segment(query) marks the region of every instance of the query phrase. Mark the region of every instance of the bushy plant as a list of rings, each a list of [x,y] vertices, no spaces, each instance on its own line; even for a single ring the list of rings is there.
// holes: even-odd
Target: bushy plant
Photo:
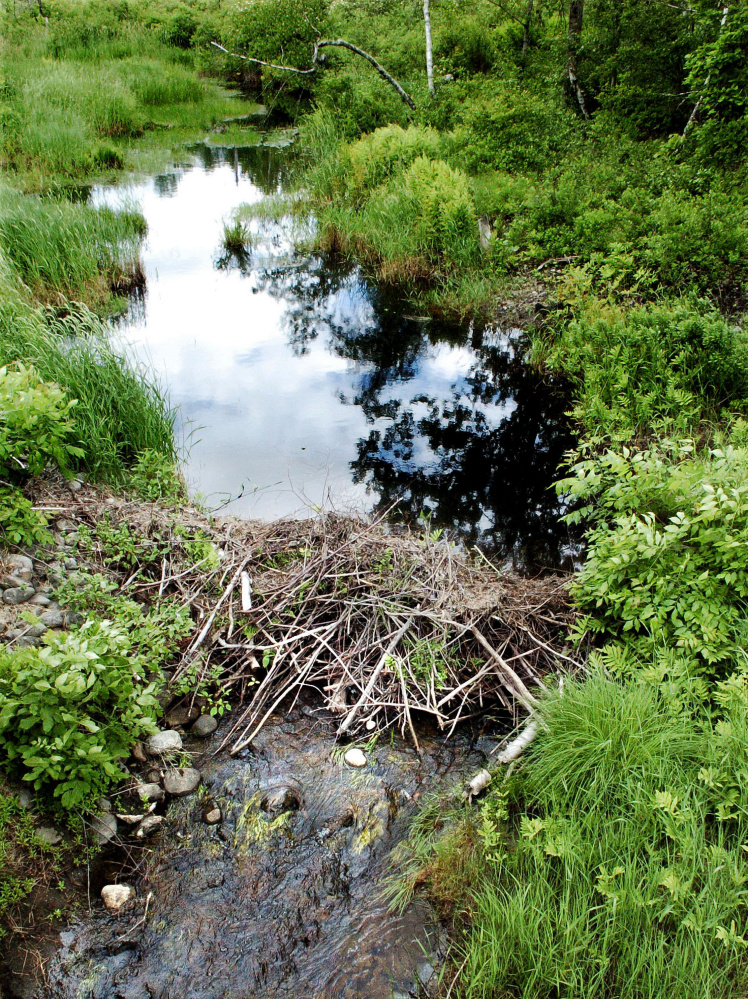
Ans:
[[[395,174],[403,171],[419,157],[435,158],[440,138],[434,130],[411,126],[405,129],[397,125],[389,125],[364,136],[347,149],[350,165],[350,172],[348,178],[349,190],[354,197],[364,196]]]
[[[91,806],[120,774],[117,761],[127,754],[134,739],[154,731],[157,712],[156,684],[146,682],[146,657],[133,655],[132,637],[107,621],[89,621],[76,633],[47,635],[42,648],[0,653],[0,741],[10,768],[36,789],[50,791],[63,809],[72,810]]]

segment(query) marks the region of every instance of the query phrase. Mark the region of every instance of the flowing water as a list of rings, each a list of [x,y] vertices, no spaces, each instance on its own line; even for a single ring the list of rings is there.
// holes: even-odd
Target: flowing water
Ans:
[[[289,153],[270,148],[224,149],[204,145],[168,172],[127,189],[98,187],[90,195],[97,204],[137,201],[147,220],[146,292],[133,300],[119,332],[159,373],[179,411],[182,429],[192,435],[186,470],[192,489],[238,515],[272,518],[330,505],[359,511],[396,504],[398,517],[414,522],[422,512],[463,539],[482,542],[501,556],[525,567],[558,566],[573,555],[573,547],[556,520],[560,506],[549,486],[568,440],[564,394],[525,366],[522,331],[477,324],[452,325],[412,313],[402,301],[366,280],[357,267],[332,259],[294,253],[284,223],[254,220],[251,251],[232,255],[221,250],[222,224],[236,206],[282,192],[291,164]],[[48,967],[43,999],[378,999],[431,994],[445,948],[443,932],[426,904],[418,901],[402,915],[389,913],[381,891],[392,851],[405,834],[411,817],[429,795],[456,789],[488,761],[492,737],[463,728],[449,744],[427,728],[420,731],[421,755],[398,739],[367,747],[367,765],[359,771],[346,766],[334,741],[335,721],[308,701],[267,725],[250,749],[235,758],[216,752],[221,730],[207,743],[187,744],[203,773],[201,793],[171,803],[161,836],[131,855],[142,874],[138,907],[117,919],[98,904],[60,935],[62,946]],[[211,827],[202,818],[208,802],[219,805],[223,821]],[[96,901],[103,874],[94,872],[89,894]],[[140,919],[149,890],[147,920]]]
[[[555,567],[571,557],[574,549],[558,521],[559,503],[549,486],[570,440],[564,416],[569,401],[558,387],[542,379],[523,362],[526,343],[522,331],[477,323],[451,324],[413,313],[401,299],[366,280],[357,267],[332,259],[295,253],[285,226],[274,221],[252,221],[252,251],[233,255],[221,250],[223,223],[240,204],[256,204],[283,191],[293,167],[292,153],[265,146],[231,149],[202,145],[173,170],[131,187],[96,188],[91,195],[95,204],[137,203],[149,224],[143,262],[147,278],[146,292],[133,300],[120,332],[155,368],[179,409],[180,428],[190,441],[185,473],[192,488],[212,506],[229,501],[225,512],[268,519],[329,507],[363,512],[397,503],[393,516],[412,523],[422,514],[471,542],[480,541],[503,558],[532,567]]]

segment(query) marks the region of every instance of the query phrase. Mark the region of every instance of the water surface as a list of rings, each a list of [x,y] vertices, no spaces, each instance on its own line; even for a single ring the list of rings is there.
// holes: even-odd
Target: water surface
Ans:
[[[213,506],[226,502],[229,513],[268,519],[329,507],[363,512],[396,504],[395,516],[411,522],[423,515],[472,543],[479,540],[502,556],[537,567],[559,565],[573,550],[558,521],[559,505],[550,487],[561,456],[570,443],[564,413],[569,404],[560,388],[542,381],[523,361],[526,343],[521,331],[474,323],[451,324],[414,314],[403,300],[367,281],[358,268],[338,259],[296,254],[283,224],[252,220],[253,242],[250,254],[228,255],[221,248],[223,223],[238,205],[256,203],[283,190],[293,163],[288,152],[264,147],[229,149],[197,146],[189,162],[130,188],[96,188],[92,200],[112,204],[136,200],[147,219],[148,235],[143,257],[148,289],[133,304],[121,331],[160,374],[179,409],[180,428],[190,440],[185,472],[191,488]]]

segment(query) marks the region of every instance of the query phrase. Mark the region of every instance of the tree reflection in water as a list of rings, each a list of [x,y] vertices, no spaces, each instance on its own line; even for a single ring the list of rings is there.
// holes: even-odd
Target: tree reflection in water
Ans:
[[[358,456],[351,464],[353,480],[368,485],[380,510],[397,502],[396,517],[410,523],[425,515],[433,526],[447,528],[469,543],[478,543],[520,567],[533,569],[568,564],[576,550],[575,541],[558,519],[563,509],[552,487],[561,458],[572,442],[565,413],[570,403],[564,386],[539,375],[524,362],[527,340],[519,330],[503,332],[492,326],[456,325],[411,315],[402,301],[365,281],[356,267],[317,258],[303,267],[277,265],[253,270],[258,286],[288,303],[285,318],[287,340],[300,355],[314,338],[325,337],[332,351],[351,362],[354,392],[340,401],[360,407],[372,429],[357,445]]]

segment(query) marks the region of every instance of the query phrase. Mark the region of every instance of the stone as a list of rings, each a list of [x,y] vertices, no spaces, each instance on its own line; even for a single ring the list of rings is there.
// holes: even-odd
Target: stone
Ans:
[[[162,825],[164,820],[163,816],[157,815],[147,815],[142,821],[136,831],[136,837],[141,839],[151,835],[157,831]]]
[[[74,570],[78,569],[78,562],[76,558],[71,558],[64,561],[66,562],[64,563],[66,570]]]
[[[182,702],[169,709],[164,718],[165,724],[171,729],[185,726],[194,721],[198,718],[200,713],[199,708],[186,702]]]
[[[361,749],[354,747],[347,751],[344,756],[344,760],[347,765],[354,768],[360,768],[366,766],[367,760]]]
[[[30,581],[22,579],[18,576],[9,574],[7,575],[3,575],[0,579],[0,589],[18,588],[29,584]]]
[[[156,768],[152,768],[147,770],[145,774],[145,782],[159,784],[162,777],[162,773]]]
[[[24,603],[31,599],[35,594],[35,590],[30,584],[24,584],[18,587],[12,587],[5,590],[3,596],[5,603],[13,605]]]
[[[153,756],[158,755],[167,755],[182,750],[182,740],[179,734],[171,730],[166,731],[161,731],[149,737],[145,745],[146,754]]]
[[[80,612],[70,611],[63,611],[64,616],[63,627],[70,627],[82,624],[84,620],[84,616]]]
[[[27,810],[31,810],[33,808],[34,800],[33,796],[27,788],[21,788],[18,792],[16,796],[21,807]]]
[[[79,478],[75,478],[68,481],[67,485],[71,492],[78,492],[83,488],[84,484],[84,480]]]
[[[57,519],[56,526],[55,524],[57,530],[64,533],[68,533],[77,531],[79,525],[74,521],[65,518]]]
[[[288,786],[281,785],[270,789],[265,794],[261,802],[261,808],[269,814],[274,815],[289,811],[294,811],[299,810],[301,803],[299,794],[295,788]]]
[[[35,831],[36,836],[45,843],[51,846],[55,846],[62,842],[63,838],[62,834],[55,828],[50,826],[43,826],[37,828]]]
[[[152,782],[150,783],[140,783],[135,787],[135,792],[140,798],[151,802],[164,800],[164,790],[158,783]]]
[[[209,825],[216,825],[220,823],[222,818],[222,814],[220,808],[214,805],[214,806],[205,809],[203,813],[203,821]]]
[[[218,722],[214,717],[208,714],[202,714],[195,722],[192,726],[190,733],[200,738],[205,738],[211,735],[218,727]]]
[[[100,846],[110,841],[117,835],[117,820],[115,815],[110,812],[104,812],[91,820],[91,828],[94,833],[97,842]]]
[[[29,602],[29,603],[34,605],[48,608],[51,603],[51,599],[44,593],[36,592]]]
[[[63,628],[65,619],[63,611],[57,610],[48,610],[40,615],[40,622],[48,628]]]
[[[101,891],[101,897],[107,909],[111,912],[118,912],[129,902],[133,899],[135,894],[134,890],[131,886],[123,884],[115,884],[113,885],[105,885]]]
[[[113,812],[112,803],[109,799],[105,798],[101,798],[99,803],[99,807],[102,812]]]
[[[180,768],[168,772],[164,779],[164,788],[166,792],[175,797],[180,797],[187,796],[193,793],[199,785],[201,780],[201,776],[199,771],[193,768]]]
[[[118,821],[122,821],[125,825],[136,825],[142,821],[144,817],[143,813],[138,814],[122,813],[117,813],[116,816]]]
[[[37,637],[33,637],[26,635],[17,639],[14,646],[16,649],[29,648],[34,648],[39,647],[41,643],[41,639]]]
[[[132,755],[138,762],[144,763],[147,761],[147,757],[142,741],[136,741],[133,746],[132,751]]]
[[[33,638],[38,638],[42,636],[48,630],[47,626],[42,623],[41,624],[30,626],[27,631],[27,635]]]
[[[376,727],[376,722],[371,718],[367,720],[365,727],[367,731],[373,731]]]
[[[34,568],[33,561],[30,557],[18,554],[3,556],[1,566],[4,574],[12,575],[24,582],[30,582],[33,576],[33,572]]]

